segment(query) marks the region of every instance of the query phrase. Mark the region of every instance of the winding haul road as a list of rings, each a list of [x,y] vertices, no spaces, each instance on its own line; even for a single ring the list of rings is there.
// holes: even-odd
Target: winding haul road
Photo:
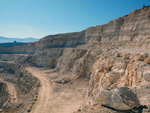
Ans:
[[[88,81],[86,83],[85,80],[79,80],[76,82],[70,83],[63,85],[58,85],[53,82],[54,81],[48,78],[50,77],[57,76],[61,76],[54,73],[52,74],[47,74],[45,73],[49,71],[47,70],[43,70],[39,68],[33,67],[26,67],[26,70],[32,74],[32,76],[33,76],[39,79],[40,83],[40,85],[38,93],[38,97],[36,102],[31,110],[31,113],[72,113],[76,111],[80,108],[80,106],[84,104],[84,98],[86,93],[85,92],[87,91]]]
[[[51,93],[52,92],[51,89],[52,89],[50,85],[50,81],[44,76],[45,74],[45,72],[40,70],[40,69],[32,67],[26,67],[26,70],[32,74],[34,76],[40,80],[40,86],[39,90],[38,99],[37,101],[33,107],[31,111],[31,113],[50,113],[49,108],[50,99]]]

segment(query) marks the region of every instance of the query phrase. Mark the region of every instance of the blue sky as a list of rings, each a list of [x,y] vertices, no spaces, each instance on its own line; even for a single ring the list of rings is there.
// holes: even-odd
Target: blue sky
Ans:
[[[71,32],[81,31],[89,27],[94,26],[105,24],[112,20],[117,19],[115,18],[121,17],[127,14],[129,14],[136,9],[138,9],[142,8],[143,4],[148,5],[150,5],[150,0],[0,0],[0,36],[10,37],[21,38],[30,37],[41,38],[48,35],[53,34]]]

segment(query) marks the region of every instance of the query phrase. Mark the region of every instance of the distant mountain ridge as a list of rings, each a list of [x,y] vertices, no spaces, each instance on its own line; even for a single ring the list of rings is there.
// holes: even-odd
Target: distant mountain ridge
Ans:
[[[22,38],[18,39],[20,38],[12,38],[4,37],[0,36],[0,43],[5,43],[17,41],[15,42],[22,42],[26,43],[39,41],[39,39],[35,38],[26,38],[20,39]]]

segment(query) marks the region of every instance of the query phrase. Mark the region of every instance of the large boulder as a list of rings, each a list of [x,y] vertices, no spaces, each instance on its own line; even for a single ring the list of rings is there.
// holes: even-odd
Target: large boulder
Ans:
[[[121,87],[119,88],[115,89],[117,90],[111,91],[104,90],[100,92],[99,92],[96,98],[96,102],[97,102],[103,105],[113,108],[117,110],[129,110],[140,106],[139,100],[134,92],[130,89],[126,87]]]
[[[124,103],[132,108],[137,107],[141,106],[140,105],[139,100],[135,93],[130,89],[126,87],[120,87],[122,88],[117,88],[115,92],[116,94],[120,96]]]
[[[54,80],[56,83],[63,84],[67,83],[71,81],[71,79],[67,77],[59,77]]]

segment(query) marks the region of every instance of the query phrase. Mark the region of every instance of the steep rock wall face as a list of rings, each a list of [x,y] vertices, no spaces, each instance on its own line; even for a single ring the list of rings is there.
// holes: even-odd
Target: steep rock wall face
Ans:
[[[123,40],[138,41],[149,41],[150,33],[150,7],[146,8],[145,8],[141,10],[137,10],[132,13],[131,14],[127,16],[126,21],[125,19],[124,23],[121,28],[121,32],[119,38],[119,40]]]
[[[144,74],[145,70],[149,70],[150,69],[150,65],[145,63],[144,63],[143,59],[135,59],[134,54],[130,55],[126,53],[124,53],[122,54],[126,54],[126,56],[120,55],[121,53],[118,53],[117,56],[113,53],[115,52],[109,51],[111,52],[104,53],[101,55],[99,60],[95,63],[93,67],[89,85],[89,89],[86,98],[86,104],[89,105],[94,104],[96,97],[98,93],[104,90],[112,91],[120,87],[128,87],[132,89],[137,95],[140,101],[140,104],[143,105],[150,105],[150,100],[149,96],[150,92],[150,82],[148,81],[144,78]]]
[[[61,73],[68,73],[73,71],[74,70],[75,74],[78,69],[80,72],[80,69],[74,68],[77,66],[74,66],[75,64],[78,65],[80,64],[81,66],[77,67],[80,68],[82,67],[82,62],[81,64],[83,58],[81,57],[86,56],[87,52],[87,50],[83,49],[65,48],[67,49],[54,48],[56,49],[52,48],[54,49],[47,49],[43,51],[40,51],[31,57],[29,60],[30,63],[35,65],[39,67],[47,67],[53,69],[55,69],[55,71],[59,71]]]
[[[41,42],[48,41],[52,48],[57,42],[57,47],[65,47],[63,46],[59,46],[63,44],[64,45],[71,39],[72,41],[77,40],[79,41],[79,45],[85,43],[101,42],[118,41],[148,41],[150,36],[150,7],[140,10],[136,10],[132,13],[123,17],[122,17],[110,22],[107,24],[101,26],[91,27],[81,32],[76,33],[64,34],[48,36],[40,40]],[[58,40],[58,39],[60,40],[53,43],[53,40]],[[73,45],[72,43],[69,44]],[[65,42],[62,41],[67,41]],[[54,44],[51,44],[52,43]]]
[[[92,66],[95,61],[99,58],[98,56],[100,55],[102,51],[98,50],[90,51],[90,50],[74,48],[50,48],[52,49],[47,49],[43,51],[40,51],[32,56],[29,60],[29,63],[34,65],[38,67],[47,67],[53,69],[58,72],[61,73],[71,73],[71,75],[73,75],[77,77],[81,77],[82,76],[86,77],[90,77]]]
[[[28,43],[30,44],[26,44],[21,46],[7,47],[0,47],[0,54],[34,54],[38,48],[36,48],[36,43]]]
[[[39,48],[59,48],[66,47],[64,48],[69,47],[75,47],[79,45],[85,44],[86,43],[85,40],[85,34],[83,30],[82,32],[70,33],[63,34],[51,35],[47,36],[43,38],[38,42],[37,43],[36,47]]]
[[[40,48],[45,47],[49,48],[58,47],[70,47],[82,44],[84,44],[96,42],[123,41],[148,41],[150,36],[150,7],[140,10],[136,10],[132,13],[123,17],[122,17],[110,22],[107,24],[101,26],[91,27],[81,32],[64,34],[52,35],[45,37],[38,42],[38,48],[40,45]]]

